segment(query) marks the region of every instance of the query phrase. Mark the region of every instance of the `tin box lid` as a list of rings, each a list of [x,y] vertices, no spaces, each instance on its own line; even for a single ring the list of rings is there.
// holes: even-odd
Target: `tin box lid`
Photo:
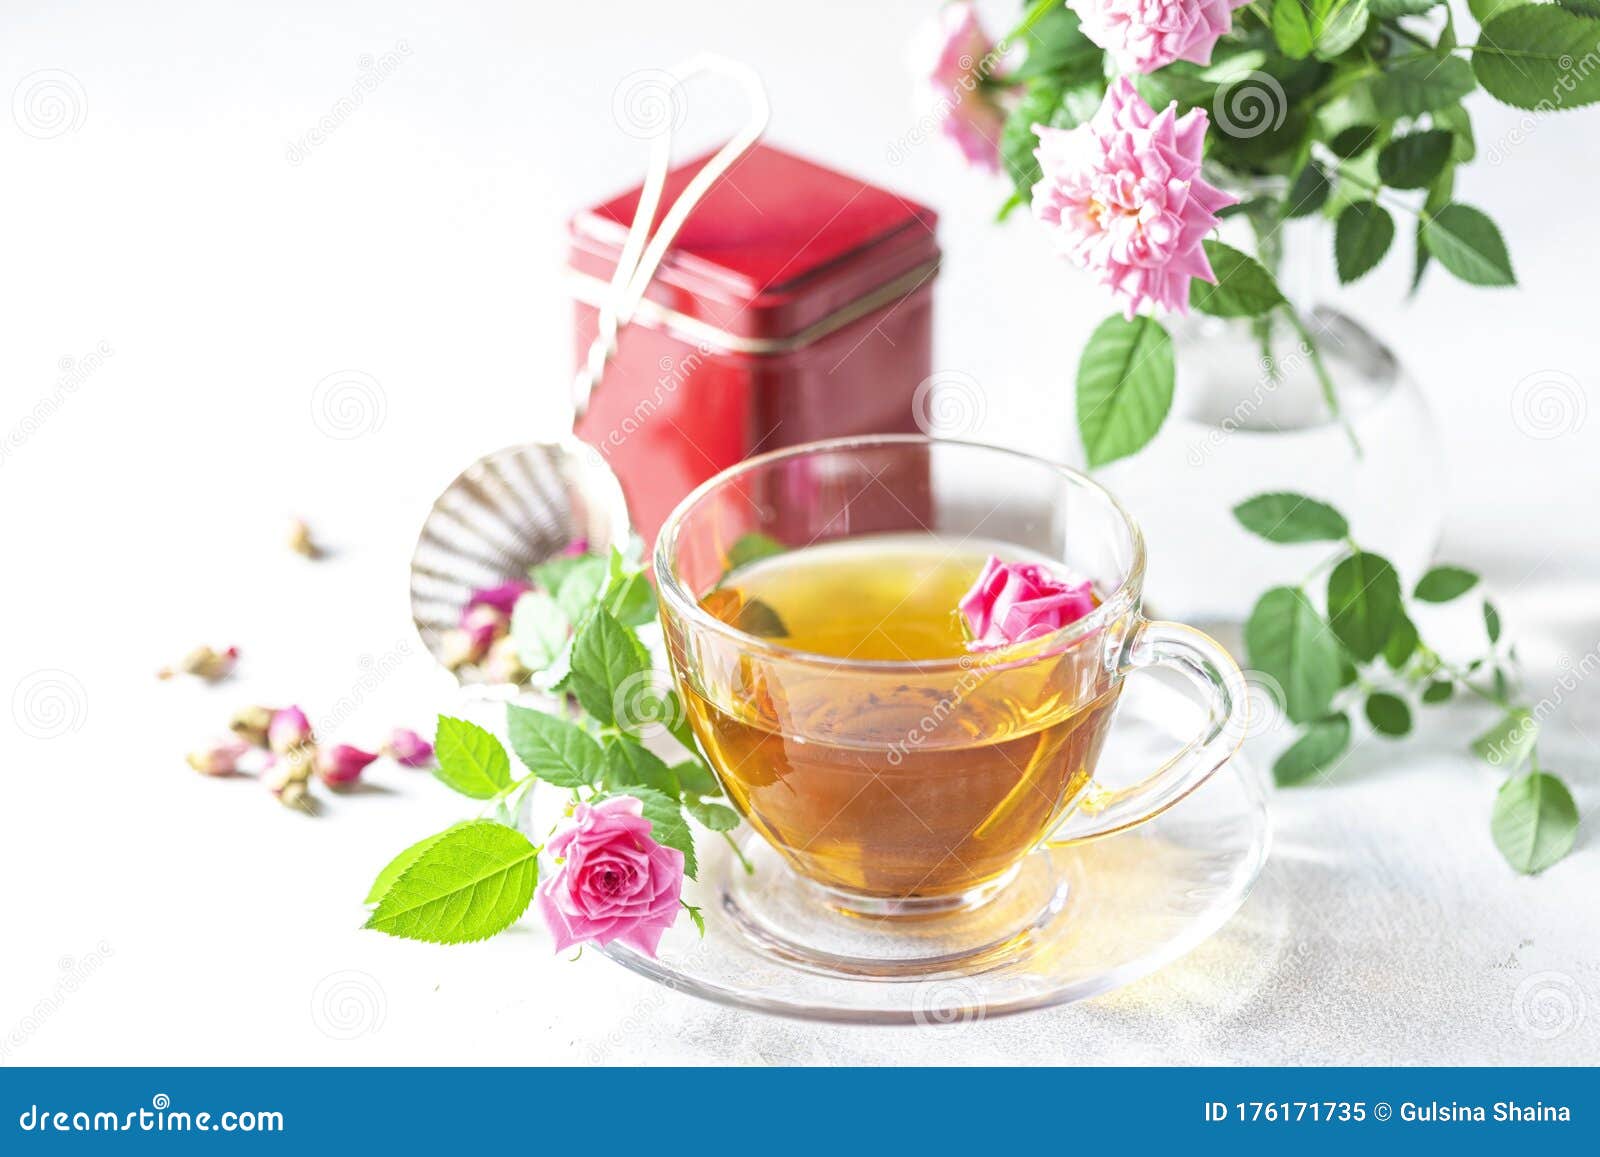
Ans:
[[[789,339],[888,290],[901,297],[931,280],[937,268],[936,215],[931,209],[889,191],[759,142],[718,182],[689,216],[646,294],[648,301],[740,338]],[[637,187],[574,216],[570,226],[572,267],[582,297],[591,296],[610,278],[641,193]],[[657,220],[707,158],[697,157],[674,169],[667,179]]]

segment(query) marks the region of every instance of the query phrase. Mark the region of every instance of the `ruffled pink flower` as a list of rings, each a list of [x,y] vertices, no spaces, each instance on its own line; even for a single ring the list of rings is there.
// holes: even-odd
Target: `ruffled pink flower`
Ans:
[[[539,887],[535,901],[560,953],[575,943],[590,942],[603,945],[616,940],[654,957],[662,935],[677,919],[683,880],[684,856],[680,851],[662,846],[650,836],[651,822],[643,817],[641,800],[621,795],[592,805],[577,804],[571,825],[556,833],[544,848],[547,854],[563,862]]]
[[[1237,201],[1200,177],[1201,154],[1208,123],[1206,111],[1197,108],[1177,118],[1175,101],[1158,114],[1141,98],[1125,76],[1112,84],[1100,109],[1089,122],[1070,131],[1035,125],[1041,143],[1036,152],[1044,174],[1031,193],[1034,216],[1047,225],[1061,254],[1091,272],[1123,302],[1129,319],[1146,301],[1171,312],[1187,313],[1190,280],[1195,277],[1214,283],[1216,278],[1200,243],[1219,221],[1215,212]]]
[[[1067,5],[1079,15],[1081,30],[1089,39],[1112,54],[1121,68],[1147,74],[1179,59],[1202,65],[1209,64],[1215,42],[1231,28],[1232,10],[1245,5],[1249,0],[1067,0]]]
[[[1084,617],[1096,608],[1089,580],[1068,581],[1044,566],[1032,563],[1005,563],[992,554],[972,587],[957,605],[970,628],[972,649],[991,648],[1042,637]]]
[[[944,4],[923,34],[924,47],[917,53],[922,59],[924,97],[945,136],[955,143],[969,164],[993,172],[999,170],[999,141],[1006,113],[981,82],[1001,61],[995,46],[983,30],[971,2]]]

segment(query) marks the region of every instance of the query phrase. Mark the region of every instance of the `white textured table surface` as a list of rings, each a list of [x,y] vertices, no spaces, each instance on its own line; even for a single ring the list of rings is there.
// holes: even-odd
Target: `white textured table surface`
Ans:
[[[1050,453],[1069,452],[1070,372],[1082,336],[1105,310],[1088,285],[1041,254],[1024,226],[989,228],[993,191],[929,145],[892,164],[887,149],[913,126],[896,50],[927,4],[769,6],[617,4],[602,27],[521,4],[284,4],[247,22],[204,4],[16,4],[0,13],[0,88],[47,69],[70,74],[82,123],[49,141],[0,121],[7,270],[1,282],[0,519],[7,628],[0,673],[0,867],[9,925],[0,965],[0,1056],[6,1063],[269,1062],[1562,1062],[1600,1060],[1600,847],[1600,683],[1555,690],[1600,644],[1600,548],[1593,534],[1600,414],[1551,440],[1520,436],[1509,419],[1516,382],[1548,368],[1573,375],[1594,402],[1593,296],[1582,292],[1600,242],[1551,216],[1550,188],[1589,188],[1600,175],[1591,119],[1542,121],[1506,165],[1474,168],[1465,185],[1504,224],[1526,290],[1496,297],[1438,280],[1405,314],[1393,310],[1403,270],[1388,270],[1349,302],[1393,338],[1435,404],[1453,470],[1447,554],[1488,574],[1524,655],[1532,697],[1559,696],[1543,755],[1571,781],[1586,818],[1575,854],[1537,881],[1512,876],[1490,846],[1486,818],[1497,775],[1459,752],[1481,716],[1452,707],[1412,741],[1363,744],[1329,786],[1275,797],[1276,848],[1259,888],[1221,935],[1158,975],[1081,1007],[944,1029],[846,1030],[730,1013],[656,988],[597,957],[558,961],[533,927],[470,949],[430,949],[358,932],[360,895],[388,853],[459,815],[457,801],[425,775],[386,768],[316,821],[283,811],[254,783],[204,781],[180,757],[244,701],[300,701],[358,743],[456,704],[408,630],[403,574],[418,516],[459,465],[558,414],[570,349],[557,271],[566,212],[634,179],[640,148],[611,121],[612,92],[623,77],[708,45],[752,60],[773,89],[775,138],[932,202],[945,212],[939,363],[977,374],[991,393],[983,436]],[[382,409],[357,416],[363,437],[330,438],[312,410],[317,382],[350,367],[377,381]],[[203,639],[245,648],[240,677],[217,689],[153,680],[153,670]],[[290,147],[359,82],[359,58],[403,43],[400,66],[294,164]],[[336,554],[313,566],[281,549],[281,523],[295,512],[310,517]],[[49,680],[69,688],[54,721],[16,705]],[[65,358],[81,366],[103,341],[110,356],[58,396]],[[1483,105],[1480,140],[1511,132],[1514,117]]]

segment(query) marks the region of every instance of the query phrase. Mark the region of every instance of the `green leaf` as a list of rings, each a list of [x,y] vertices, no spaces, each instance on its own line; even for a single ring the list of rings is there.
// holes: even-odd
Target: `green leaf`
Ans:
[[[1068,82],[1057,76],[1036,77],[1028,82],[1019,101],[1012,109],[1002,127],[999,145],[1001,158],[1012,180],[1019,203],[1026,204],[1031,200],[1032,187],[1041,179],[1042,173],[1034,153],[1040,143],[1033,127],[1038,124],[1059,128],[1073,128],[1089,119],[1098,108],[1104,89],[1103,79],[1098,74]]]
[[[1430,705],[1442,703],[1449,700],[1453,696],[1455,688],[1453,682],[1448,679],[1440,679],[1429,682],[1422,692],[1421,697],[1422,702]]]
[[[1532,0],[1467,0],[1468,9],[1480,26],[1487,24],[1491,19],[1502,12],[1532,2]]]
[[[1097,467],[1137,452],[1154,437],[1171,407],[1174,385],[1173,343],[1165,330],[1150,317],[1138,316],[1130,320],[1116,315],[1101,323],[1090,337],[1078,366],[1076,399],[1077,421],[1090,468]]]
[[[730,808],[716,803],[690,800],[686,804],[686,809],[692,817],[710,830],[717,832],[726,832],[737,828],[741,820],[738,814]]]
[[[441,832],[433,833],[411,845],[394,857],[377,876],[364,901],[369,906],[380,901],[400,875],[420,857],[421,853],[450,831],[463,825],[459,822]]]
[[[1590,19],[1554,5],[1530,4],[1499,12],[1484,24],[1472,55],[1471,67],[1483,88],[1500,101],[1521,109],[1548,111],[1575,108],[1600,100],[1600,68],[1593,67],[1593,56],[1600,45],[1600,26]]]
[[[789,633],[786,625],[775,609],[763,600],[751,598],[742,602],[733,618],[732,625],[749,634],[766,638],[786,638]]]
[[[1255,496],[1236,506],[1233,512],[1238,521],[1249,531],[1272,542],[1284,544],[1339,540],[1350,532],[1345,517],[1328,504],[1292,492],[1274,492]]]
[[[1497,643],[1500,639],[1502,628],[1499,612],[1493,604],[1486,600],[1483,605],[1483,616],[1486,632],[1491,643]]]
[[[490,799],[511,785],[510,760],[504,748],[492,734],[471,722],[447,716],[439,716],[435,741],[436,767],[433,774],[448,787],[470,798]]]
[[[1508,712],[1500,721],[1476,738],[1471,745],[1473,752],[1491,765],[1515,772],[1533,751],[1538,741],[1539,724],[1530,711],[1519,707]]]
[[[626,626],[639,627],[656,618],[656,595],[644,571],[629,568],[620,550],[613,546],[608,561],[608,576],[603,601],[610,613]]]
[[[514,605],[510,629],[521,663],[531,671],[543,671],[553,664],[565,648],[570,630],[569,620],[551,596],[538,590],[524,593]]]
[[[1329,576],[1328,595],[1329,622],[1334,633],[1358,661],[1369,662],[1379,654],[1402,614],[1401,590],[1398,575],[1388,561],[1378,555],[1363,551],[1352,554],[1337,565]]]
[[[1310,17],[1300,0],[1275,0],[1271,10],[1270,21],[1273,36],[1284,55],[1295,60],[1303,59],[1311,54],[1314,44]]]
[[[1290,219],[1309,216],[1317,212],[1327,201],[1332,187],[1327,173],[1315,160],[1306,162],[1297,175],[1284,201],[1283,216]]]
[[[1402,612],[1396,621],[1394,627],[1385,643],[1383,651],[1385,661],[1394,671],[1400,671],[1415,652],[1420,641],[1417,629],[1408,617]]]
[[[1103,66],[1103,51],[1081,32],[1078,14],[1063,4],[1051,4],[1040,18],[1036,19],[1026,40],[1027,58],[1014,75],[1014,79],[1025,79],[1041,75],[1053,75],[1059,77],[1075,77],[1090,72],[1098,74]]]
[[[1215,284],[1209,284],[1197,277],[1190,282],[1190,304],[1194,308],[1217,317],[1259,317],[1286,302],[1272,276],[1259,262],[1236,249],[1221,242],[1207,239],[1202,243],[1216,279]]]
[[[1369,9],[1372,16],[1381,20],[1392,20],[1402,16],[1423,14],[1445,0],[1369,0]]]
[[[635,740],[620,736],[607,737],[604,748],[604,783],[607,790],[615,793],[631,791],[634,787],[648,787],[674,799],[679,796],[681,788],[676,775],[666,763]]]
[[[1379,263],[1389,248],[1395,233],[1395,225],[1389,213],[1374,201],[1351,203],[1341,212],[1336,225],[1335,248],[1337,272],[1341,282],[1350,283],[1360,278]]]
[[[1357,156],[1369,149],[1376,143],[1379,135],[1379,126],[1363,123],[1358,123],[1346,127],[1334,135],[1328,143],[1329,150],[1342,159],[1349,159]]]
[[[643,816],[652,822],[651,836],[657,843],[680,850],[685,856],[685,875],[692,879],[696,878],[698,868],[692,833],[677,800],[655,789],[640,786],[622,793],[639,799],[643,805]]]
[[[1449,165],[1433,184],[1424,203],[1422,212],[1418,217],[1415,230],[1415,264],[1410,291],[1415,294],[1431,258],[1424,235],[1424,229],[1428,220],[1452,201],[1454,182],[1454,167]]]
[[[1472,589],[1479,582],[1479,576],[1472,571],[1456,566],[1442,565],[1430,569],[1417,584],[1414,591],[1414,597],[1422,602],[1441,603],[1450,601]]]
[[[1476,145],[1470,115],[1463,105],[1454,105],[1433,111],[1430,115],[1434,126],[1450,132],[1452,137],[1450,159],[1453,163],[1462,164],[1472,161],[1476,154]]]
[[[1410,708],[1403,698],[1386,692],[1377,692],[1368,696],[1365,706],[1365,713],[1374,730],[1382,734],[1394,737],[1403,736],[1411,730],[1412,724]]]
[[[587,618],[579,629],[572,649],[570,687],[586,711],[605,726],[616,725],[614,701],[618,691],[630,677],[650,668],[649,656],[636,637],[601,606]]]
[[[584,563],[588,555],[560,555],[530,568],[529,579],[553,597],[559,589],[567,575]]]
[[[1341,713],[1314,720],[1309,723],[1301,737],[1278,757],[1273,768],[1276,784],[1286,787],[1296,785],[1329,768],[1348,749],[1352,726],[1347,717]]]
[[[672,765],[672,771],[684,793],[700,796],[720,796],[722,793],[720,785],[710,767],[700,758],[693,758]]]
[[[537,849],[521,832],[493,821],[481,820],[460,825],[440,834],[398,875],[371,914],[365,926],[394,936],[436,943],[462,943],[485,939],[509,927],[526,911],[538,880]]]
[[[511,704],[507,708],[508,735],[513,749],[522,763],[540,779],[557,787],[574,788],[598,783],[606,765],[600,746],[594,737],[577,724],[552,714]]]
[[[1470,284],[1485,286],[1505,286],[1515,284],[1515,277],[1504,241],[1498,229],[1488,217],[1478,210],[1459,203],[1451,203],[1423,223],[1422,236],[1430,251],[1446,269]]]
[[[1438,175],[1451,156],[1454,135],[1444,128],[1413,132],[1393,139],[1380,151],[1378,158],[1378,172],[1383,183],[1395,188],[1414,189],[1427,187]]]
[[[1324,621],[1300,590],[1288,587],[1277,587],[1266,592],[1257,602],[1245,627],[1244,636],[1251,666],[1273,678],[1284,690],[1286,715],[1293,722],[1302,723],[1326,715],[1333,696],[1341,685],[1341,656],[1335,640]]]
[[[1497,847],[1508,863],[1521,874],[1537,874],[1565,857],[1574,845],[1579,822],[1576,805],[1566,785],[1555,775],[1534,771],[1508,781],[1498,791],[1491,818],[1491,833]]]
[[[1320,60],[1329,61],[1339,56],[1356,44],[1366,29],[1369,17],[1368,0],[1313,0],[1312,28],[1315,40],[1315,55]]]
[[[1386,120],[1415,117],[1459,102],[1478,85],[1471,64],[1458,57],[1439,57],[1425,52],[1401,58],[1390,68],[1372,81],[1368,89],[1375,111]]]
[[[727,552],[726,570],[730,572],[760,560],[787,553],[788,547],[774,538],[760,532],[747,532],[736,539]]]
[[[581,622],[602,591],[608,579],[608,563],[605,558],[597,556],[584,556],[575,560],[575,564],[563,577],[554,597],[557,604],[572,623]]]

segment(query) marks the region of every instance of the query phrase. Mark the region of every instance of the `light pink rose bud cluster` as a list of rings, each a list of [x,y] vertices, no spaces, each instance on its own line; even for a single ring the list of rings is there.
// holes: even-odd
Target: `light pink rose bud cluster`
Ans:
[[[235,712],[229,724],[233,737],[188,754],[189,765],[204,774],[218,776],[257,771],[263,784],[286,806],[310,808],[310,781],[315,778],[331,789],[351,786],[381,754],[406,767],[422,767],[432,763],[433,746],[414,730],[395,728],[378,751],[369,751],[346,743],[322,744],[317,741],[309,716],[297,705],[280,708],[250,706]]]

